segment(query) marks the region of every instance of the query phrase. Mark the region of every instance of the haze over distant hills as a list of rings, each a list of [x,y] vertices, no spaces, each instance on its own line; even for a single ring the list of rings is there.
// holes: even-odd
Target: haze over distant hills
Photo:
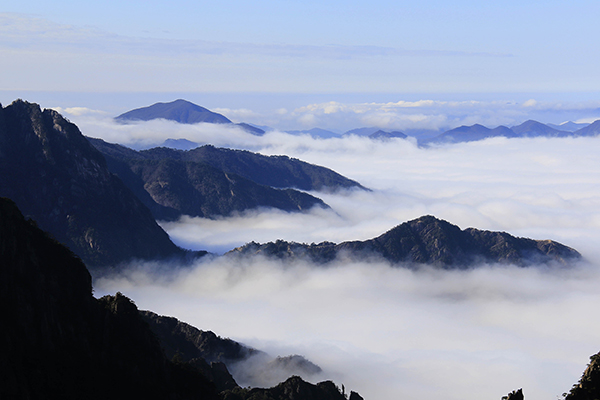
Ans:
[[[164,119],[173,121],[184,124],[208,123],[217,124],[230,124],[239,126],[246,131],[255,135],[261,135],[265,133],[264,130],[245,123],[234,124],[231,120],[221,114],[213,112],[203,107],[182,99],[180,99],[167,103],[156,103],[150,106],[140,108],[129,111],[115,117],[115,120],[120,122],[147,121],[158,119]]]
[[[559,125],[551,124],[544,124],[533,120],[529,120],[518,125],[510,127],[502,126],[491,128],[478,124],[467,126],[461,126],[444,131],[426,130],[408,130],[404,132],[376,127],[365,127],[352,129],[342,134],[337,133],[331,130],[316,127],[306,130],[286,130],[288,134],[298,135],[307,134],[314,138],[325,139],[353,136],[369,137],[373,139],[386,139],[414,137],[421,145],[456,143],[474,141],[495,137],[517,138],[522,137],[545,137],[594,136],[600,134],[600,126],[598,125],[568,122]],[[234,124],[226,117],[185,100],[180,99],[169,103],[157,103],[151,106],[136,109],[122,114],[115,118],[118,121],[145,121],[161,118],[182,123],[200,123],[233,124],[252,134],[260,136],[264,134],[265,130],[254,125],[243,123]],[[185,138],[169,139],[164,146],[180,149],[191,149],[194,142],[184,143]]]
[[[118,121],[147,121],[155,119],[165,119],[187,124],[191,124],[203,122],[207,123],[230,124],[233,122],[221,114],[218,114],[188,101],[179,99],[172,102],[166,103],[156,103],[150,106],[139,108],[124,113],[114,118]]]
[[[422,144],[445,143],[454,143],[474,141],[495,137],[517,138],[530,137],[570,137],[595,136],[600,134],[600,120],[588,125],[587,124],[574,131],[560,130],[553,126],[548,125],[532,120],[528,120],[521,124],[510,128],[503,126],[499,126],[493,129],[488,128],[479,124],[475,124],[470,126],[462,126],[444,132],[438,135],[423,141]]]

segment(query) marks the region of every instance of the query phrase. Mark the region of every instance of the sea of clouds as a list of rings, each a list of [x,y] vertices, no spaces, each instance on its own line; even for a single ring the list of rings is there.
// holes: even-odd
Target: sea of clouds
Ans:
[[[459,226],[504,231],[516,236],[555,240],[579,250],[587,261],[567,269],[541,267],[524,269],[508,265],[482,265],[468,271],[443,271],[426,268],[411,270],[381,262],[341,260],[325,267],[301,262],[285,263],[259,258],[236,260],[211,256],[189,268],[169,270],[162,264],[134,264],[122,274],[95,281],[95,295],[120,291],[133,299],[140,308],[176,317],[195,326],[234,339],[276,355],[301,354],[324,369],[316,379],[332,379],[368,399],[422,398],[427,399],[497,399],[520,386],[529,400],[554,399],[570,389],[583,372],[590,355],[600,351],[600,321],[595,317],[600,300],[600,246],[600,167],[597,160],[598,138],[522,139],[498,138],[477,142],[427,148],[418,147],[414,140],[373,141],[358,137],[322,140],[273,132],[258,138],[235,128],[175,125],[162,120],[144,124],[122,125],[91,123],[80,125],[84,134],[119,143],[159,142],[167,138],[179,138],[273,154],[285,154],[335,170],[373,190],[315,194],[332,207],[293,214],[270,210],[258,210],[216,219],[186,218],[170,223],[161,223],[176,243],[189,248],[204,249],[220,254],[252,240],[262,242],[280,239],[302,242],[361,240],[372,238],[403,222],[429,213]]]

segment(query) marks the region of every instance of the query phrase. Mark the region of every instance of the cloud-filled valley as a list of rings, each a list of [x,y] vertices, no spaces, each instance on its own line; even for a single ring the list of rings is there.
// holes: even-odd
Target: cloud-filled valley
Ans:
[[[599,350],[598,324],[594,317],[598,302],[600,218],[600,178],[596,154],[597,138],[523,139],[496,139],[420,149],[412,140],[375,141],[355,137],[319,140],[276,132],[259,137],[244,134],[220,135],[214,132],[215,145],[246,148],[266,154],[284,154],[330,168],[374,190],[315,194],[331,205],[331,210],[316,209],[304,214],[261,210],[216,219],[186,218],[162,225],[176,242],[186,247],[222,253],[250,241],[264,242],[279,239],[302,242],[361,240],[372,238],[403,222],[429,213],[459,226],[504,231],[516,236],[555,240],[579,250],[587,261],[570,269],[546,267],[524,269],[503,265],[488,265],[465,271],[442,271],[429,268],[414,270],[394,267],[385,262],[342,260],[321,268],[301,261],[285,263],[258,257],[234,261],[221,257],[209,257],[190,267],[165,274],[166,265],[133,265],[123,275],[100,278],[95,283],[96,295],[121,291],[135,300],[140,308],[176,317],[201,329],[207,329],[277,355],[302,354],[323,368],[322,378],[331,378],[371,399],[420,398],[482,399],[497,398],[521,386],[528,399],[555,398],[575,384],[590,356]],[[188,137],[194,128],[178,126],[178,131],[168,131],[174,124],[160,122],[123,128],[169,137]],[[83,133],[112,141],[98,125]]]

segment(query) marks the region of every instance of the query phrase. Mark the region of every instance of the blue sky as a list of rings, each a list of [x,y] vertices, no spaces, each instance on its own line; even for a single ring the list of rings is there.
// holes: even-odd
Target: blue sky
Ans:
[[[0,68],[5,78],[0,84],[0,101],[4,104],[19,96],[48,106],[97,108],[115,113],[157,102],[183,97],[208,107],[242,109],[273,117],[279,111],[332,101],[354,104],[428,100],[526,101],[532,99],[555,103],[593,101],[600,95],[599,56],[598,48],[600,3],[596,1],[506,1],[502,2],[448,1],[226,1],[175,1],[122,1],[90,2],[56,1],[22,1],[4,5],[0,17]],[[596,117],[579,113],[571,119]]]

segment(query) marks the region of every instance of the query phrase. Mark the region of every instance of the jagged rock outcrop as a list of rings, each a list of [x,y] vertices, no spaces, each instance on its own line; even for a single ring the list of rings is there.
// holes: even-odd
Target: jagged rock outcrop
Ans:
[[[457,226],[431,216],[424,216],[417,219],[404,223],[373,239],[362,241],[351,241],[338,244],[327,242],[316,244],[304,244],[281,241],[260,244],[253,242],[227,253],[229,256],[259,254],[285,259],[308,258],[314,262],[326,263],[332,261],[342,253],[359,258],[380,257],[392,263],[428,264],[444,268],[464,268],[480,263],[510,263],[523,266],[541,263],[556,263],[567,265],[581,258],[580,254],[573,249],[551,240],[537,240],[516,237],[504,232],[483,231],[473,228],[462,230]]]
[[[517,390],[514,390],[507,395],[502,397],[502,400],[524,400],[524,396],[521,388]]]
[[[315,385],[306,382],[299,377],[293,376],[273,388],[267,389],[258,388],[248,389],[240,389],[225,393],[224,400],[256,400],[260,399],[269,400],[347,400],[344,394],[333,382],[329,381],[320,382]]]
[[[36,220],[42,229],[52,233],[55,238],[66,245],[78,255],[90,266],[112,265],[135,258],[152,259],[184,255],[184,251],[172,243],[166,233],[157,224],[151,213],[121,181],[108,170],[105,159],[80,132],[78,128],[55,111],[46,109],[42,111],[38,105],[19,100],[6,107],[0,107],[0,196],[8,197],[15,201],[22,212]]]
[[[283,156],[265,156],[247,151],[216,148],[209,145],[186,151],[164,148],[137,151],[118,145],[90,138],[90,142],[107,158],[109,169],[121,179],[153,213],[157,220],[171,220],[183,215],[206,217],[220,216],[260,207],[270,207],[288,211],[305,211],[315,206],[328,207],[322,200],[292,187],[304,190],[337,190],[343,188],[363,188],[358,184],[328,169]]]
[[[0,311],[3,317],[3,328],[0,332],[0,375],[2,379],[0,399],[23,400],[48,399],[52,400],[107,399],[192,400],[251,399],[253,394],[246,396],[251,390],[238,388],[223,362],[209,364],[202,358],[194,358],[187,362],[175,356],[172,361],[167,358],[157,337],[143,318],[133,301],[120,293],[96,299],[92,296],[91,276],[82,261],[64,246],[39,229],[33,221],[25,219],[12,200],[0,198]],[[340,393],[331,389],[332,383],[311,384],[296,378],[273,389],[260,389],[261,398],[270,398],[304,400],[338,400]],[[311,397],[315,392],[321,397]]]
[[[158,337],[169,359],[178,353],[182,360],[187,361],[196,358],[203,358],[209,362],[228,362],[242,360],[261,352],[246,346],[227,338],[222,338],[210,331],[202,331],[173,317],[158,315],[150,311],[140,311],[141,316],[149,325],[151,329]]]
[[[249,347],[227,338],[222,338],[210,331],[203,331],[172,317],[158,315],[150,311],[140,311],[142,318],[149,324],[150,328],[157,336],[168,358],[176,357],[180,361],[187,362],[202,370],[205,376],[209,376],[216,383],[219,390],[231,389],[236,386],[236,381],[253,386],[267,387],[278,383],[294,375],[310,379],[322,372],[321,368],[300,355],[294,355],[274,358],[266,353]],[[228,373],[224,374],[217,366],[223,365]],[[234,377],[229,374],[230,370]]]
[[[7,199],[0,199],[0,311],[3,316],[3,328],[0,332],[0,374],[4,383],[0,386],[0,399],[128,399],[133,398],[162,399],[166,398],[183,399],[198,398],[199,393],[206,399],[218,399],[214,385],[198,373],[184,370],[166,359],[158,341],[138,314],[136,306],[123,295],[109,296],[97,300],[92,297],[91,277],[82,261],[66,248],[38,228],[34,222],[26,220],[13,202]]]
[[[564,400],[595,400],[600,399],[600,352],[590,357],[590,361],[581,378],[578,383],[573,386],[566,396]]]

